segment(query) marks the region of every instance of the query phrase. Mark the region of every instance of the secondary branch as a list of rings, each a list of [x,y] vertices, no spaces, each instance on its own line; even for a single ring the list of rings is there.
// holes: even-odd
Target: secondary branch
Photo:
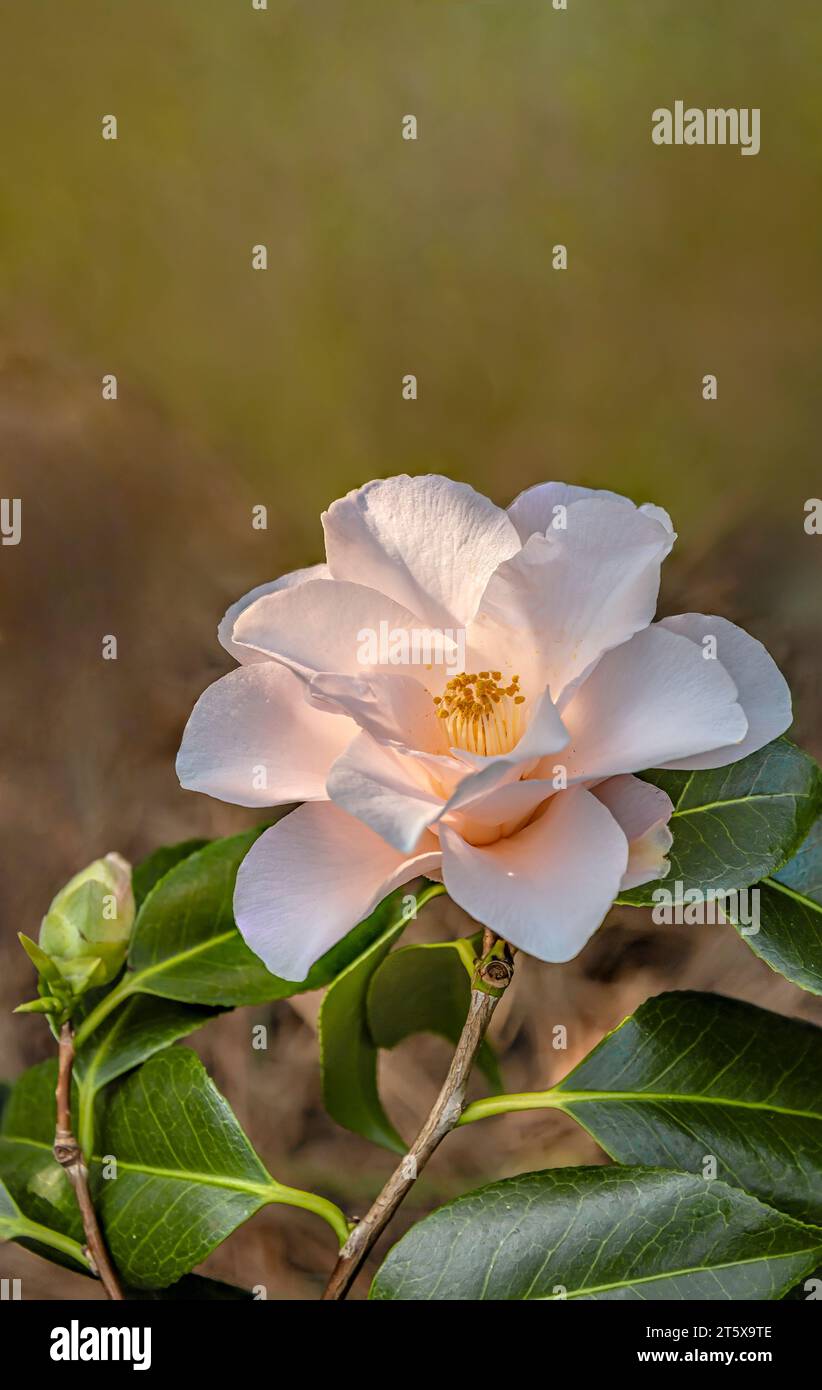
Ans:
[[[458,1123],[463,1110],[470,1073],[496,1007],[513,974],[512,952],[504,943],[495,941],[492,933],[486,933],[483,958],[478,964],[466,1019],[448,1074],[430,1114],[409,1151],[383,1188],[367,1214],[355,1227],[342,1250],[323,1296],[324,1300],[343,1300],[370,1250],[397,1210],[431,1156],[445,1137]]]
[[[56,1124],[53,1150],[55,1159],[65,1171],[73,1187],[84,1227],[88,1257],[94,1272],[98,1274],[109,1299],[123,1301],[124,1295],[104,1242],[90,1194],[87,1170],[80,1147],[73,1133],[71,1114],[71,1096],[72,1074],[75,1051],[74,1034],[69,1022],[62,1025],[59,1041],[58,1080],[56,1090]]]

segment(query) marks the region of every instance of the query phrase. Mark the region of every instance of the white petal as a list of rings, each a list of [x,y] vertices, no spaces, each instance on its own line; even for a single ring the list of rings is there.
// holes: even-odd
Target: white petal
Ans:
[[[308,681],[317,671],[367,676],[372,668],[371,657],[379,655],[381,623],[387,635],[413,627],[417,621],[409,611],[374,590],[355,583],[318,580],[262,596],[239,616],[234,627],[234,641],[255,648],[289,667]]]
[[[703,652],[703,638],[713,636],[716,640],[716,657],[733,678],[738,690],[738,699],[748,720],[748,731],[741,743],[724,747],[667,765],[679,769],[699,769],[719,767],[735,762],[764,746],[784,732],[792,722],[792,705],[789,687],[775,663],[763,645],[742,629],[721,617],[689,613],[662,620],[659,626],[686,637],[698,644]]]
[[[182,786],[232,803],[247,806],[270,806],[297,800],[325,799],[325,780],[332,764],[358,731],[350,719],[318,712],[305,699],[304,687],[288,669],[270,661],[257,665],[238,667],[207,688],[196,703],[185,729],[175,768]]]
[[[498,773],[495,784],[483,781],[490,769],[465,779],[446,804],[443,814],[471,843],[481,843],[481,836],[476,831],[499,827],[509,830],[532,815],[540,805],[556,793],[557,788],[550,779],[518,778],[515,769],[499,766],[493,770]],[[499,775],[504,770],[508,776]]]
[[[584,788],[575,788],[553,796],[540,817],[514,836],[480,848],[466,844],[456,832],[442,824],[440,832],[443,880],[448,892],[470,915],[519,948],[545,961],[567,961],[577,954],[602,921],[618,891],[628,861],[628,841],[607,808]]]
[[[267,655],[250,647],[237,644],[233,641],[234,624],[242,612],[263,595],[301,584],[311,580],[331,578],[327,565],[323,563],[300,569],[286,574],[273,581],[259,585],[229,607],[218,627],[218,639],[225,649],[239,662],[245,664],[258,663],[268,659]]]
[[[699,648],[689,640],[655,624],[605,655],[563,712],[563,721],[571,733],[571,746],[565,755],[569,782],[600,779],[620,773],[641,771],[733,743],[741,743],[747,731],[747,720],[736,698],[736,684],[718,662],[704,661]]]
[[[239,929],[247,944],[274,974],[293,981],[305,979],[312,964],[370,912],[393,889],[419,875],[435,871],[441,861],[436,838],[430,835],[423,852],[409,858],[400,854],[369,829],[330,802],[300,806],[257,840],[240,866],[233,905]]]
[[[483,652],[486,663],[520,675],[523,691],[528,697],[548,685],[556,702],[565,688],[606,651],[622,643],[650,623],[655,612],[662,562],[671,549],[672,535],[657,519],[617,499],[595,497],[572,502],[567,510],[567,527],[532,535],[519,553],[501,565],[489,582],[478,613],[468,632],[469,649]]]
[[[667,858],[673,839],[668,823],[673,811],[672,801],[663,790],[632,775],[612,777],[592,788],[593,794],[606,805],[621,827],[629,842],[629,859],[626,873],[620,886],[626,889],[666,876],[670,866]]]
[[[594,498],[606,498],[633,507],[631,500],[607,489],[594,489],[558,482],[548,482],[531,486],[520,493],[508,507],[508,513],[517,530],[523,544],[535,533],[544,534],[554,523],[558,514],[555,509],[569,506],[576,501]]]
[[[561,506],[566,508],[575,502],[595,498],[604,498],[621,503],[631,508],[635,506],[632,500],[606,489],[591,489],[581,486],[556,482],[549,482],[532,486],[520,493],[508,508],[508,513],[517,530],[523,544],[535,533],[545,533],[555,522],[558,514],[556,509]],[[653,504],[643,504],[638,510],[656,519],[673,535],[671,519],[664,509]]]
[[[321,673],[311,680],[308,693],[325,707],[332,706],[349,715],[366,731],[379,741],[409,749],[444,755],[448,752],[442,721],[438,719],[432,695],[416,677],[375,675],[370,677],[351,677]]]
[[[424,771],[412,756],[402,754],[374,740],[369,734],[361,733],[334,764],[328,775],[328,793],[334,803],[366,824],[396,849],[407,854],[415,849],[423,833],[440,814],[444,799],[433,792]]]
[[[435,475],[411,478],[405,475],[370,483],[334,503],[323,517],[328,564],[335,578],[357,581],[390,596],[429,623],[461,626],[473,616],[486,583],[498,564],[519,549],[518,536],[506,513],[465,484]]]

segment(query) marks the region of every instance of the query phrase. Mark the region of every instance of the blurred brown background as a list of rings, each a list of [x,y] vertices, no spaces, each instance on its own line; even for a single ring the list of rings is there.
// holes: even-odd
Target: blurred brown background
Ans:
[[[353,485],[391,472],[447,471],[506,503],[519,489],[551,476],[616,489],[670,508],[681,539],[664,577],[661,611],[721,611],[765,640],[795,689],[796,739],[822,754],[820,572],[822,540],[804,534],[804,501],[820,494],[822,11],[816,0],[570,0],[567,13],[542,0],[270,0],[265,12],[245,0],[30,0],[3,10],[0,96],[4,165],[0,247],[0,495],[23,499],[23,543],[0,547],[2,918],[0,925],[0,1074],[10,1077],[51,1050],[44,1022],[9,1014],[33,986],[15,931],[34,933],[53,893],[76,868],[112,848],[137,860],[161,842],[240,829],[255,816],[178,789],[172,764],[185,718],[202,687],[230,666],[213,633],[226,604],[258,582],[321,557],[320,508]],[[642,912],[619,911],[575,963],[521,968],[497,1032],[511,1089],[549,1085],[642,998],[671,986],[716,990],[821,1021],[819,1006],[760,964],[729,928],[656,929]],[[393,1160],[338,1128],[322,1114],[311,1001],[238,1012],[210,1025],[194,1041],[274,1175],[362,1211]],[[424,1175],[395,1230],[432,1205],[483,1180],[533,1167],[596,1159],[596,1148],[569,1120],[540,1113],[484,1122],[452,1137]],[[208,1271],[279,1298],[315,1297],[332,1262],[331,1236],[311,1217],[282,1207],[260,1214],[211,1257]],[[760,106],[763,150],[655,148],[650,141],[650,112],[680,98],[693,105]],[[446,1044],[423,1038],[384,1059],[384,1095],[401,1131],[412,1134],[447,1064]],[[97,1286],[6,1246],[0,1271],[23,1276],[26,1297],[95,1296]],[[465,931],[459,911],[435,902],[418,932]],[[270,1023],[269,1052],[251,1050],[251,1026]],[[251,246],[268,245],[269,270],[251,271]],[[101,376],[118,374],[119,400],[101,400]],[[401,377],[418,374],[419,400],[401,400]],[[553,244],[568,245],[569,270],[551,270]],[[251,530],[251,508],[268,505],[269,531]],[[552,1050],[554,1024],[569,1027],[569,1053]],[[701,378],[718,375],[719,401],[702,401]],[[101,661],[103,635],[118,636],[119,660]],[[400,139],[405,113],[419,119],[417,143]],[[117,115],[119,140],[101,140],[101,118]]]

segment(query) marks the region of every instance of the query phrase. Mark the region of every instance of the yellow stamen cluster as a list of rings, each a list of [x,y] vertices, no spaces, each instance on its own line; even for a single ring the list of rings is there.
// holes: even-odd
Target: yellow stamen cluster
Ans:
[[[481,671],[477,673],[463,673],[449,680],[442,696],[434,697],[438,717],[445,722],[449,745],[484,755],[497,755],[510,751],[519,740],[523,727],[520,707],[525,703],[525,697],[520,693],[519,676],[514,675],[506,686],[501,685],[502,673],[498,671]]]

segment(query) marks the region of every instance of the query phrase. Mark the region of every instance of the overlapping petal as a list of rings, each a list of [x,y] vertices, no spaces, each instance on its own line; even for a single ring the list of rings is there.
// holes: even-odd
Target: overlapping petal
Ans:
[[[326,564],[322,563],[290,572],[272,581],[257,586],[228,608],[218,627],[218,639],[223,647],[239,662],[245,664],[257,663],[269,659],[265,652],[234,642],[233,638],[234,626],[237,620],[244,611],[263,596],[313,580],[330,578],[330,573]]]
[[[440,863],[439,845],[431,835],[412,857],[393,850],[379,835],[330,802],[303,805],[265,832],[255,843],[241,865],[237,878],[234,900],[235,919],[246,942],[272,972],[287,980],[304,980],[312,964],[372,910],[389,892],[419,875],[435,873]]]
[[[392,599],[363,585],[345,581],[314,580],[260,597],[240,614],[234,624],[233,639],[235,643],[256,649],[268,657],[286,665],[308,681],[318,672],[364,675],[381,665],[371,657],[379,657],[381,624],[385,633],[411,632],[418,622],[414,615]]]
[[[575,694],[562,716],[571,734],[571,744],[564,754],[569,783],[602,779],[620,773],[641,771],[742,741],[749,725],[737,698],[736,684],[718,661],[704,661],[700,649],[688,639],[657,624],[636,634],[632,639],[606,654]]]
[[[587,789],[579,787],[560,792],[547,803],[543,814],[517,833],[485,847],[470,846],[456,831],[443,824],[440,829],[443,883],[454,900],[476,919],[519,948],[545,961],[564,962],[578,953],[602,921],[616,895],[628,864],[628,841],[610,811]]]
[[[444,805],[443,796],[434,791],[422,764],[413,757],[378,742],[367,733],[360,733],[331,768],[328,778],[328,793],[335,803],[367,825],[397,850],[410,854],[415,849],[423,833],[439,815]]]
[[[579,500],[607,499],[638,510],[658,520],[671,535],[672,543],[675,538],[670,517],[664,509],[653,504],[644,504],[637,509],[630,499],[606,489],[594,489],[554,481],[535,485],[521,492],[508,507],[508,513],[518,533],[523,544],[535,533],[544,533],[556,524],[561,508],[567,508]]]
[[[741,743],[728,745],[684,759],[666,763],[672,768],[689,770],[719,767],[736,761],[756,751],[784,732],[792,723],[792,701],[787,683],[765,647],[741,628],[720,617],[689,613],[661,620],[658,626],[688,638],[699,645],[701,655],[709,660],[712,647],[705,639],[715,638],[716,658],[729,673],[737,686],[739,702],[749,723],[747,732]]]
[[[570,502],[564,528],[533,534],[514,557],[501,564],[490,580],[468,635],[469,650],[481,653],[505,672],[517,672],[530,699],[547,685],[555,701],[559,701],[564,690],[606,651],[626,641],[651,622],[656,608],[661,564],[671,547],[673,534],[655,517],[609,496],[593,496]]]
[[[302,683],[286,668],[271,662],[238,667],[208,687],[199,698],[186,725],[175,768],[182,786],[235,804],[247,806],[271,806],[297,800],[311,801],[326,798],[326,778],[333,762],[355,736],[358,728],[351,720],[321,713],[308,704]]]
[[[519,549],[519,538],[507,514],[469,486],[440,476],[409,477],[405,475],[370,483],[335,502],[323,516],[328,564],[334,577],[370,586],[416,613],[420,620],[441,626],[465,625],[475,612],[486,583],[499,564]]]
[[[673,839],[668,823],[673,811],[673,806],[667,792],[634,776],[625,775],[611,778],[592,788],[594,795],[603,802],[617,821],[629,841],[629,856],[627,868],[620,887],[626,889],[664,877],[670,866],[667,858]]]
[[[431,692],[414,676],[377,674],[353,678],[341,675],[321,673],[310,681],[309,696],[324,707],[333,707],[347,714],[378,741],[408,749],[432,754],[447,755],[448,747],[442,723],[437,716]]]

